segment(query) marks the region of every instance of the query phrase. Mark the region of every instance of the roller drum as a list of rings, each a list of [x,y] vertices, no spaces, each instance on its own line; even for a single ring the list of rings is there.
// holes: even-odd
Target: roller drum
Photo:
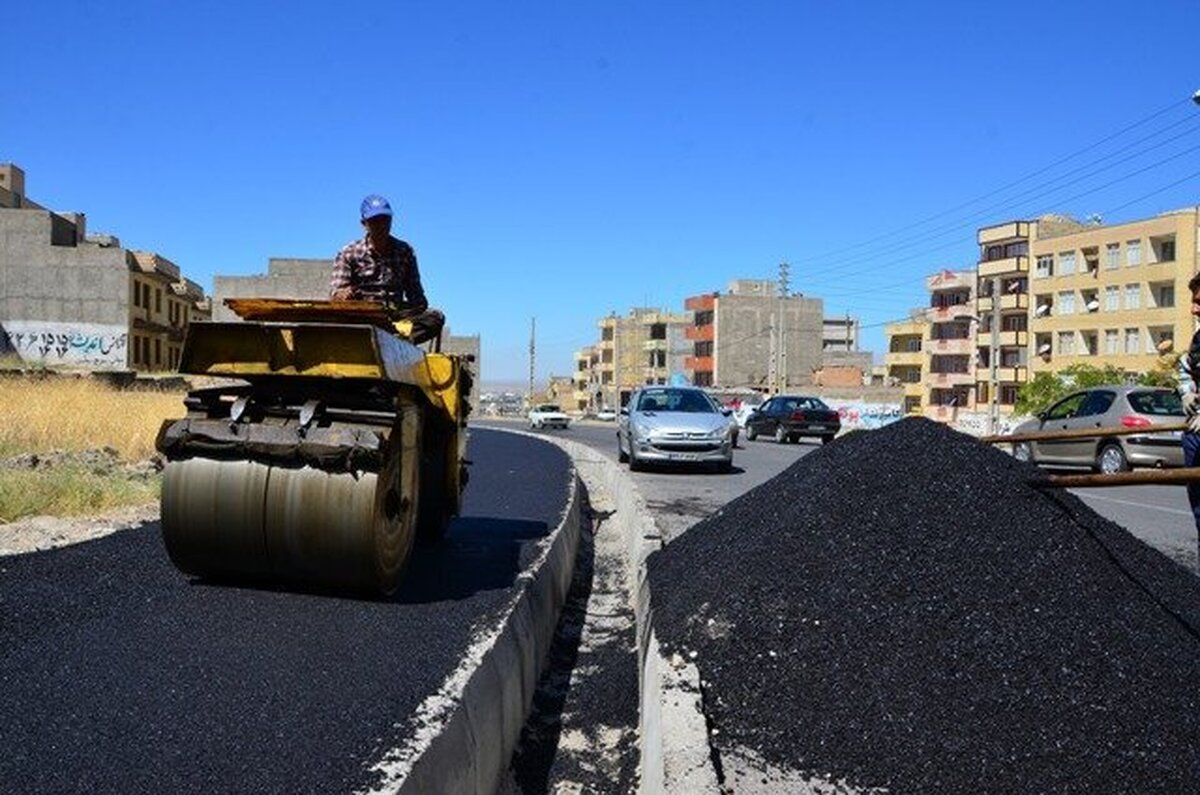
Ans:
[[[415,530],[419,489],[420,411],[410,407],[404,412],[390,436],[381,472],[331,472],[311,467],[195,458],[169,462],[165,468],[162,497],[162,531],[169,556],[179,570],[199,577],[277,580],[331,588],[387,594],[394,590],[411,551]]]

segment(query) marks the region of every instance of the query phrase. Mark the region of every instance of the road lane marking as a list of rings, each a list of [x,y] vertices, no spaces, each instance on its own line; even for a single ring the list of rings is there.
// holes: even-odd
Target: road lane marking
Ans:
[[[1079,497],[1086,500],[1091,499],[1104,501],[1142,508],[1148,508],[1174,514],[1185,516],[1192,516],[1191,511],[1182,510],[1144,503],[1103,496],[1073,492]]]

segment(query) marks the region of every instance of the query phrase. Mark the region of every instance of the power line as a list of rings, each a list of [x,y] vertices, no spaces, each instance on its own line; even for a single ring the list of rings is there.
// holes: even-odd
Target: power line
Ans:
[[[1044,173],[1104,144],[1173,110],[1192,101],[1190,98],[1176,101],[1142,119],[1127,126],[1091,144],[1065,156],[996,189],[915,222],[867,240],[817,255],[813,259],[819,259],[866,246],[953,213],[996,195]],[[1151,134],[1147,139],[1181,123],[1184,119]]]

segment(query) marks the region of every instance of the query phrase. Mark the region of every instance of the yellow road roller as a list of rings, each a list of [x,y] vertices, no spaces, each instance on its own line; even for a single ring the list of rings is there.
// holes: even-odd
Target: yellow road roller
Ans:
[[[284,583],[380,594],[394,591],[416,540],[436,541],[458,512],[467,477],[465,450],[471,376],[464,356],[424,351],[405,339],[406,321],[395,322],[385,305],[367,301],[300,301],[277,299],[227,299],[240,321],[191,323],[182,348],[179,372],[204,378],[185,397],[186,417],[164,422],[155,444],[166,460],[161,494],[161,524],[165,547],[174,565],[186,574],[209,579]]]

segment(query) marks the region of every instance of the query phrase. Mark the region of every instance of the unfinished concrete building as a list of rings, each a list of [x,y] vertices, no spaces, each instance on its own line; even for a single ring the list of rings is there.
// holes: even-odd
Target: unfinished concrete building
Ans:
[[[183,277],[178,266],[154,252],[126,250],[113,235],[88,235],[85,214],[54,212],[29,199],[25,189],[25,173],[15,164],[0,164],[0,355],[24,364],[111,370],[165,371],[176,366],[183,337],[189,322],[208,318],[211,305],[198,284]]]

